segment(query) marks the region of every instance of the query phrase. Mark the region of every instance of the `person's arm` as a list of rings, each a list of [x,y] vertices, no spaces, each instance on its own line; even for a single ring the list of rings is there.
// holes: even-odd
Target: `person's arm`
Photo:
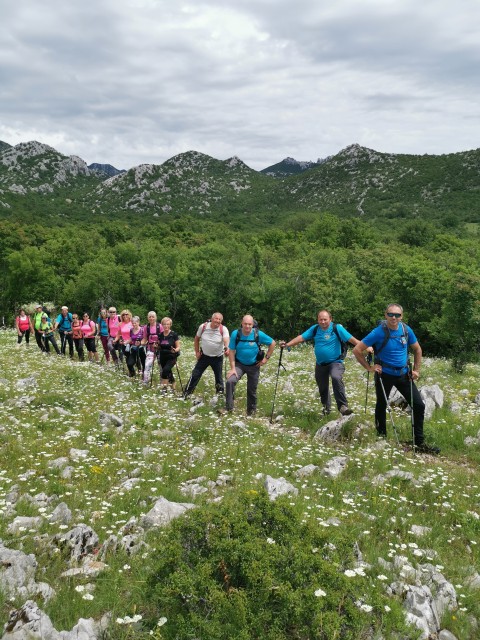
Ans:
[[[230,348],[229,351],[228,356],[230,365],[230,369],[227,373],[226,377],[228,378],[232,376],[232,375],[236,375],[235,362],[235,358],[236,350]]]
[[[262,366],[267,363],[271,356],[275,348],[276,344],[276,343],[273,339],[272,341],[269,345],[267,351],[263,360],[258,363],[258,366]]]
[[[224,351],[224,355],[227,356],[228,356],[229,352],[229,336],[225,336],[223,337]]]
[[[201,357],[200,346],[200,338],[196,335],[195,334],[194,343],[194,349],[197,360]]]
[[[381,365],[377,364],[369,364],[365,356],[365,351],[372,352],[373,348],[368,346],[362,341],[357,341],[353,350],[353,354],[359,363],[363,368],[369,372],[374,372],[381,373],[382,371]]]
[[[180,351],[181,347],[181,343],[179,339],[177,339],[176,341],[175,339],[174,347],[172,347],[172,351],[176,354]]]
[[[289,349],[294,346],[301,343],[305,342],[305,339],[301,336],[303,335],[298,335],[298,336],[287,342],[283,341],[280,342],[280,347]]]
[[[413,366],[412,375],[413,380],[418,380],[420,376],[420,372],[422,357],[422,350],[418,341],[410,345],[414,355],[414,362]]]
[[[17,316],[15,320],[16,328],[17,328],[17,332],[18,336],[22,335],[22,333],[19,326],[19,316]]]

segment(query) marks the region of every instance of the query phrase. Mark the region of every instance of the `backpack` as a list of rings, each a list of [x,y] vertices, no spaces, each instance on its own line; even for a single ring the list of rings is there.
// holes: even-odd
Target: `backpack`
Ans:
[[[208,323],[212,321],[211,320],[207,320],[202,326],[201,331],[201,335],[203,335]],[[224,333],[224,328],[223,324],[220,324],[219,326],[219,330],[222,337],[223,337]]]
[[[382,361],[378,358],[378,354],[384,349],[388,342],[391,337],[391,333],[388,327],[386,320],[379,321],[379,325],[383,330],[385,335],[381,346],[377,349],[374,348],[374,352],[375,356],[374,360],[375,364],[382,364]],[[406,341],[407,346],[408,344],[408,334],[407,325],[402,322],[398,324],[400,324],[402,328],[402,336]],[[408,353],[408,348],[406,352]],[[408,360],[408,354],[407,358]]]
[[[341,350],[338,359],[344,360],[347,354],[348,348],[349,343],[342,340],[339,333],[337,328],[337,324],[332,322],[333,327],[333,331],[337,338],[340,344],[340,348]],[[314,344],[314,340],[319,328],[318,324],[314,327],[312,339]]]
[[[258,350],[256,357],[257,362],[263,360],[265,353],[260,347],[259,334],[258,324],[255,320],[253,324],[254,337],[254,341],[256,342]],[[235,342],[235,351],[239,342],[251,342],[251,340],[241,340],[242,334],[242,328],[240,327],[237,331]]]
[[[156,324],[156,330],[157,342],[162,332],[161,328],[162,326],[158,321]],[[150,324],[147,324],[146,327],[147,343],[150,343]]]
[[[63,314],[61,320],[58,324],[58,327],[59,331],[60,331],[66,319],[67,320],[70,322],[70,326],[72,323],[73,317],[71,313],[69,312],[68,311],[67,316],[63,316]]]

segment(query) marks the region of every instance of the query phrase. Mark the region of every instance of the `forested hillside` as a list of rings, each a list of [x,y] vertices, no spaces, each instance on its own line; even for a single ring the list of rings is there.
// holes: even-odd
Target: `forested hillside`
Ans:
[[[95,312],[101,303],[130,307],[144,318],[149,308],[173,317],[177,329],[188,334],[216,308],[222,310],[230,327],[238,324],[242,315],[249,310],[276,338],[289,336],[313,322],[318,307],[327,307],[357,335],[362,335],[380,316],[387,301],[402,303],[428,354],[459,356],[459,360],[477,358],[480,332],[480,293],[478,228],[480,205],[480,150],[441,156],[406,156],[380,153],[354,145],[299,175],[281,179],[255,172],[236,157],[223,162],[193,151],[175,157],[160,165],[142,165],[110,178],[88,167],[81,158],[63,156],[47,145],[31,142],[0,150],[1,267],[4,285],[0,294],[1,313],[12,323],[17,306],[37,300]]]

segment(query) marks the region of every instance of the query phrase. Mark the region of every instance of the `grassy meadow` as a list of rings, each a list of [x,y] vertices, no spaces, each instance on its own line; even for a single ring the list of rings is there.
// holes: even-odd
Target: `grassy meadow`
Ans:
[[[280,370],[273,425],[270,418],[278,368],[279,349],[261,372],[257,417],[246,419],[246,379],[237,384],[235,413],[221,416],[211,400],[215,396],[212,371],[206,371],[194,395],[205,403],[196,408],[178,392],[161,395],[156,367],[152,386],[128,378],[121,369],[41,353],[35,344],[15,348],[15,332],[0,331],[0,514],[0,538],[6,547],[34,554],[38,563],[36,580],[48,583],[56,592],[48,604],[36,599],[58,630],[69,629],[80,619],[111,614],[108,637],[120,640],[130,638],[268,638],[419,638],[419,630],[405,625],[401,598],[388,587],[400,577],[386,565],[405,555],[410,565],[433,564],[455,588],[458,608],[445,614],[442,624],[461,640],[480,637],[480,598],[468,579],[480,569],[480,445],[465,446],[464,438],[476,436],[480,428],[480,404],[473,402],[479,391],[480,366],[468,365],[463,375],[454,373],[445,359],[425,359],[419,386],[437,383],[445,394],[445,403],[425,425],[426,442],[440,446],[441,456],[416,455],[398,444],[388,421],[388,443],[377,442],[373,425],[374,391],[371,384],[365,413],[367,373],[348,355],[345,378],[348,399],[356,415],[346,424],[342,441],[330,444],[314,441],[316,430],[338,415],[323,417],[313,376],[314,360],[312,346],[304,345],[282,355],[286,370]],[[195,507],[165,528],[146,531],[143,546],[133,556],[120,549],[102,554],[107,566],[95,577],[61,575],[69,566],[63,553],[50,542],[81,522],[93,527],[101,544],[150,510],[160,496],[172,501],[194,503]],[[299,492],[269,502],[263,487],[265,476],[286,478]],[[187,382],[194,363],[193,340],[184,338],[178,364],[183,385]],[[396,408],[393,414],[400,441],[411,439],[410,416]],[[320,471],[335,456],[348,456],[345,471],[334,480]],[[15,516],[43,516],[39,529],[8,530]],[[49,523],[48,516],[61,501],[67,504],[73,516],[70,524]],[[21,606],[25,599],[1,597],[0,622],[3,626],[12,607]],[[98,420],[101,410],[123,418],[123,427],[104,429]],[[72,477],[65,477],[51,462],[68,457]],[[298,477],[298,470],[312,463],[320,468],[310,476]],[[42,507],[27,498],[43,493],[53,499]],[[37,384],[20,391],[17,381],[33,376]],[[193,481],[203,489],[195,495],[188,493]],[[427,527],[422,536],[414,535],[414,527]],[[450,410],[452,401],[460,405],[457,413]],[[19,496],[13,507],[10,503],[12,492]]]

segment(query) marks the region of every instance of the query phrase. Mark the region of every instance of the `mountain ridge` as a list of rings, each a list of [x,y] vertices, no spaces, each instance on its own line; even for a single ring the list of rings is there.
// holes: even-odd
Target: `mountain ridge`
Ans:
[[[455,215],[462,220],[478,222],[480,207],[480,149],[439,155],[396,154],[381,152],[356,144],[349,145],[336,154],[304,168],[295,174],[277,177],[252,169],[236,156],[222,161],[194,150],[178,154],[160,164],[142,164],[110,176],[95,165],[88,166],[79,156],[65,156],[48,145],[33,141],[0,150],[0,211],[13,214],[27,208],[28,200],[39,198],[47,214],[70,216],[105,215],[111,217],[138,214],[157,217],[191,215],[216,219],[254,220],[272,223],[297,212],[313,212],[326,211],[345,217],[390,218],[436,218]],[[302,164],[291,158],[286,160],[295,168]]]

